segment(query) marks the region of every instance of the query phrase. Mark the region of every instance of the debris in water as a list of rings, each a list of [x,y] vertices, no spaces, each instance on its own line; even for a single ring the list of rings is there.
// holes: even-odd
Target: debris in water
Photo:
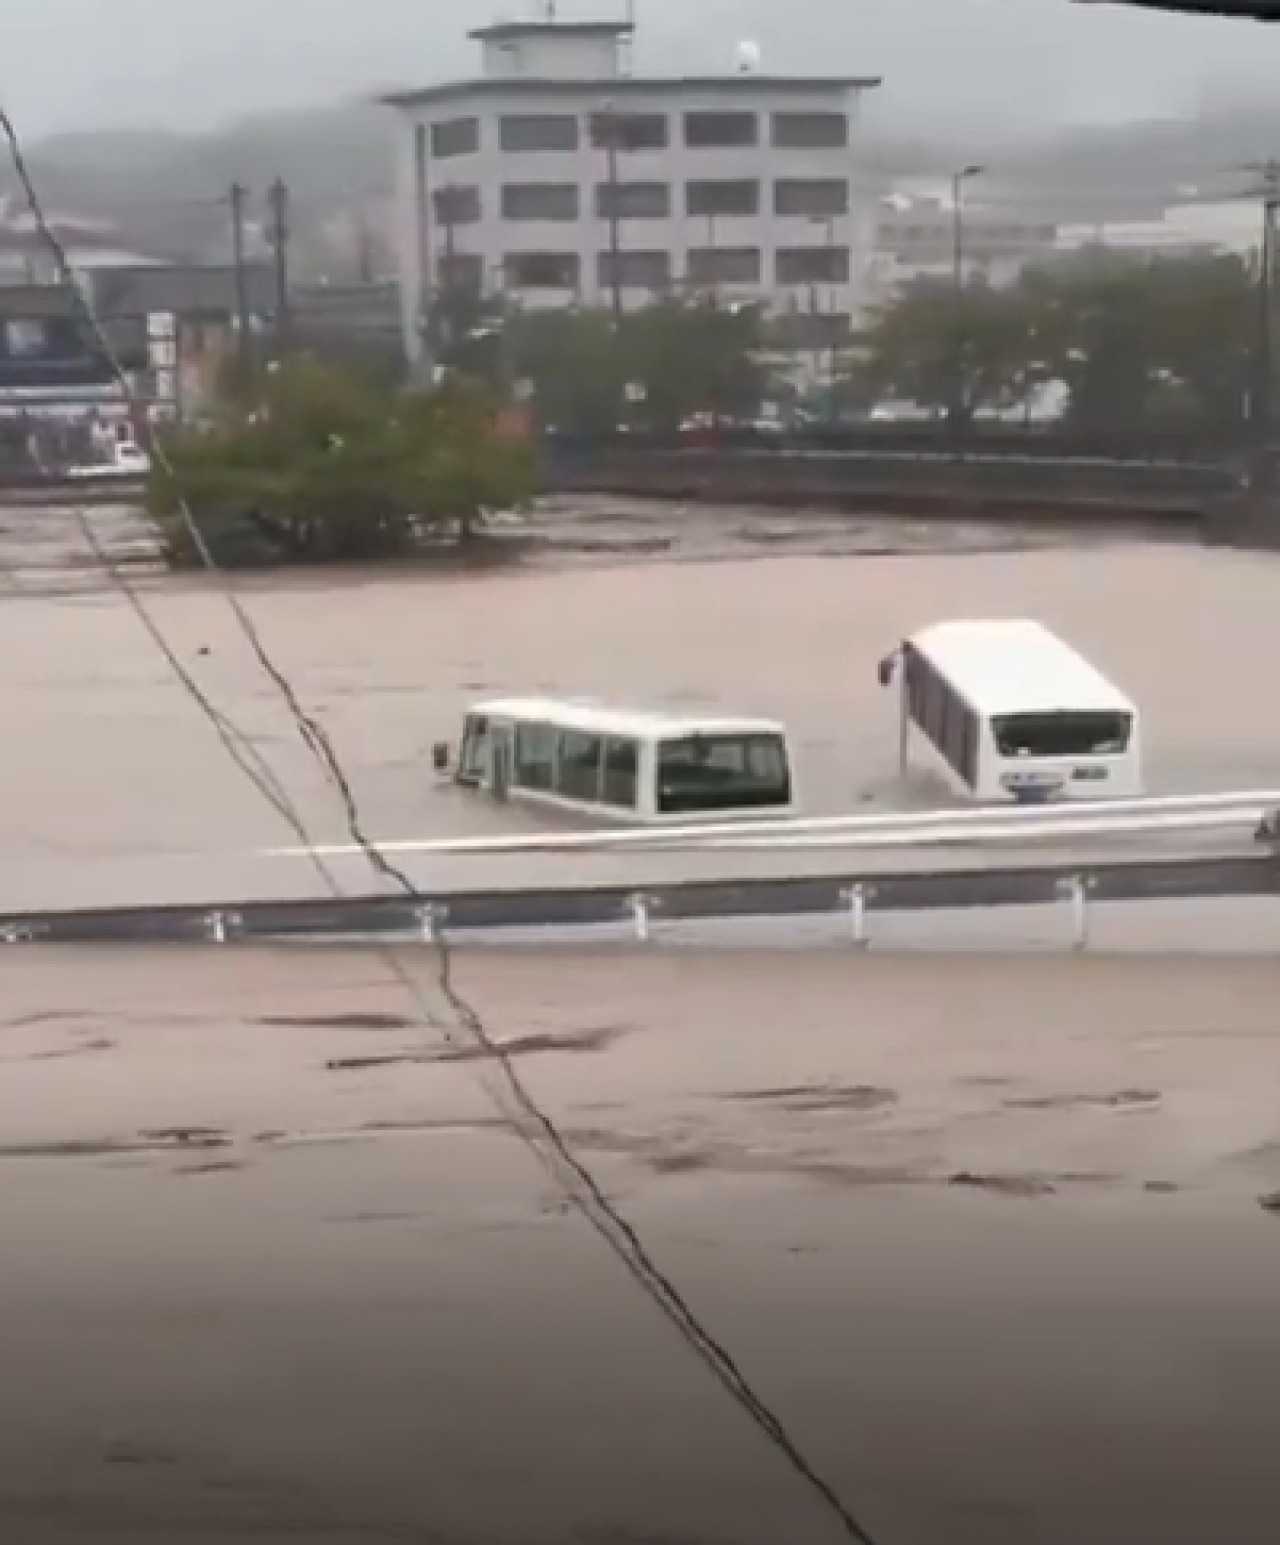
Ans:
[[[958,1187],[967,1187],[1012,1197],[1029,1197],[1055,1194],[1055,1187],[1046,1180],[1031,1176],[1015,1176],[989,1175],[971,1172],[959,1172],[951,1177],[949,1184]]]

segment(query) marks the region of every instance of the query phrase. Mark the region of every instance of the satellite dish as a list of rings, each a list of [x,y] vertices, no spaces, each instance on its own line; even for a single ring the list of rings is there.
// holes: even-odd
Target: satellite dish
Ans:
[[[759,71],[762,61],[762,51],[759,43],[751,40],[743,40],[737,46],[735,52],[736,67],[740,74],[753,74]]]

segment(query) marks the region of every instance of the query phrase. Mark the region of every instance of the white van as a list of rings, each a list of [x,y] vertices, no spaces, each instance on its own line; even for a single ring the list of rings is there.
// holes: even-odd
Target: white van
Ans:
[[[548,806],[589,815],[650,824],[786,816],[797,811],[793,758],[784,726],[772,721],[743,718],[711,718],[630,711],[553,699],[504,699],[476,703],[467,712],[455,762],[449,745],[436,746],[436,767],[442,773],[452,768],[456,783],[494,798]]]
[[[1059,799],[1142,796],[1140,717],[1135,704],[1091,663],[1042,624],[1024,619],[948,621],[918,632],[880,663],[880,683],[888,687],[901,674],[900,761],[906,772],[911,728],[918,729],[965,789],[982,801]]]

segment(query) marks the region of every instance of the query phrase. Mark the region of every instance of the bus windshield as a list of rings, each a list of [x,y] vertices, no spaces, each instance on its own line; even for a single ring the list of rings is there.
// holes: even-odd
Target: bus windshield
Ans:
[[[1004,758],[1106,756],[1121,756],[1127,751],[1132,733],[1132,715],[1118,712],[1055,712],[1019,714],[995,717],[991,724],[998,752]]]
[[[791,803],[792,787],[788,755],[783,737],[770,734],[724,735],[695,735],[661,742],[658,748],[657,807],[659,814],[670,814],[785,807]]]

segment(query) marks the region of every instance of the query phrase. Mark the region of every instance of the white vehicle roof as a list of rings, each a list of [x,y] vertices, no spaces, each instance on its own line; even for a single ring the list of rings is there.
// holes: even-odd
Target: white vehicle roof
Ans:
[[[491,717],[547,723],[582,733],[612,735],[643,740],[673,739],[696,735],[743,735],[766,734],[786,737],[785,726],[775,721],[740,717],[696,716],[655,711],[620,709],[588,701],[541,698],[489,699],[472,704],[467,712]]]
[[[976,711],[987,716],[1058,711],[1136,713],[1135,705],[1094,665],[1042,624],[1031,619],[956,620],[928,627],[912,637],[908,643],[935,666]]]

